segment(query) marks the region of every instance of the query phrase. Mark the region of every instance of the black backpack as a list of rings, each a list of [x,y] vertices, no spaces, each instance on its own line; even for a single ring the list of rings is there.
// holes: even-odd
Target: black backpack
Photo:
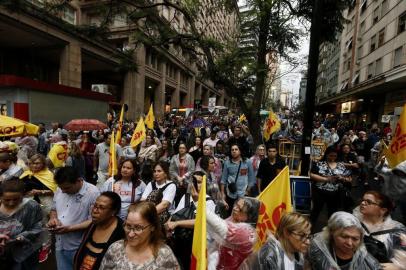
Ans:
[[[162,202],[163,197],[163,193],[166,188],[170,185],[173,184],[175,185],[174,181],[167,184],[161,188],[157,188],[155,180],[151,182],[152,189],[151,193],[147,196],[146,201],[148,201],[153,203],[156,205],[157,205]],[[161,223],[161,224],[165,224],[168,220],[170,216],[168,209],[166,209],[161,213],[159,215]]]
[[[385,245],[384,243],[374,238],[373,236],[385,234],[402,231],[399,229],[391,229],[379,231],[371,233],[369,231],[366,226],[362,223],[361,224],[365,230],[369,235],[364,235],[364,244],[368,252],[369,253],[376,259],[381,263],[389,263],[390,261],[389,255]]]

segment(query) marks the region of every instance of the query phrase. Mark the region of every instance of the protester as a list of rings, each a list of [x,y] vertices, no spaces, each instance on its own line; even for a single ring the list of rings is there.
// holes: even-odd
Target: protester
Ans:
[[[219,217],[215,214],[207,209],[206,213],[207,219],[207,234],[215,240],[214,244],[218,247],[208,254],[208,260],[210,265],[215,265],[217,269],[226,269],[230,270],[239,269],[240,264],[252,253],[254,244],[256,240],[256,233],[255,228],[258,217],[260,202],[254,198],[242,197],[237,200],[233,206],[232,214],[228,219],[224,220]],[[208,247],[209,251],[214,249]]]
[[[24,181],[25,186],[25,190],[28,196],[32,196],[41,206],[43,213],[44,218],[46,218],[51,210],[52,206],[52,200],[54,193],[57,189],[57,185],[54,179],[54,175],[46,166],[46,161],[45,157],[40,154],[37,154],[32,156],[29,162],[29,170],[24,172],[19,178]]]
[[[313,270],[338,269],[376,270],[381,268],[379,264],[367,251],[362,243],[363,235],[363,229],[357,218],[350,214],[345,212],[336,212],[329,219],[327,227],[321,232],[315,235],[310,245],[309,255],[308,257]]]
[[[203,155],[203,148],[202,141],[201,137],[197,136],[196,138],[195,136],[195,142],[194,146],[193,146],[189,149],[189,153],[193,158],[194,162],[196,163],[201,156]]]
[[[0,234],[5,241],[0,250],[0,264],[2,269],[13,269],[32,270],[37,268],[38,264],[38,257],[39,251],[42,245],[42,239],[41,235],[44,235],[44,231],[42,228],[42,212],[38,203],[33,200],[28,198],[24,198],[24,183],[16,177],[2,183],[0,191]]]
[[[15,150],[12,149],[11,142],[7,144],[5,143],[0,142],[0,183],[4,181],[6,181],[15,177],[19,177],[23,172],[23,168],[21,167],[16,164],[17,160],[17,145],[14,144],[14,148]]]
[[[240,269],[276,270],[283,269],[290,269],[294,270],[299,269],[306,269],[304,255],[306,255],[309,247],[311,236],[311,225],[309,220],[304,216],[298,213],[293,212],[283,215],[276,230],[275,235],[269,234],[267,242],[262,246],[260,250],[249,257]]]
[[[384,178],[384,184],[382,188],[382,192],[386,195],[393,199],[397,207],[395,214],[397,220],[405,224],[406,220],[406,161],[403,161],[397,165],[394,169],[389,168],[387,163],[385,157],[382,157],[380,163],[376,166],[375,171]]]
[[[229,156],[232,157],[231,146],[235,144],[239,145],[241,149],[240,150],[242,154],[244,157],[248,157],[249,155],[249,145],[247,141],[247,139],[242,133],[242,127],[240,126],[236,126],[235,128],[234,126],[234,131],[233,136],[230,137],[228,141],[228,144],[230,147],[229,151],[230,149]]]
[[[187,153],[187,148],[185,143],[181,142],[179,145],[178,154],[174,155],[171,160],[169,170],[171,180],[175,182],[177,186],[177,191],[175,199],[175,204],[177,205],[180,199],[186,192],[187,187],[190,182],[190,178],[192,173],[195,169],[195,164],[192,156]]]
[[[159,152],[158,159],[158,161],[165,161],[169,163],[171,158],[173,154],[172,147],[170,143],[167,139],[163,139],[162,142],[162,147]]]
[[[310,175],[311,180],[315,182],[312,186],[312,195],[313,207],[311,213],[311,221],[313,225],[317,222],[320,213],[324,205],[326,204],[329,217],[340,208],[340,188],[342,187],[342,183],[350,183],[352,180],[348,170],[345,167],[343,163],[337,161],[338,152],[333,146],[326,149],[323,159],[313,165]]]
[[[260,162],[266,157],[265,145],[263,144],[259,145],[258,145],[255,152],[255,156],[254,154],[250,159],[251,162],[253,167],[254,173],[256,176],[259,166]]]
[[[258,167],[258,171],[256,175],[257,179],[257,183],[258,191],[261,192],[267,187],[280,172],[286,165],[282,158],[279,157],[277,149],[275,145],[270,145],[267,149],[267,156],[265,159],[261,160]]]
[[[214,174],[215,180],[216,182],[220,182],[223,168],[223,165],[221,160],[215,157],[214,160],[215,160],[214,169]],[[203,148],[203,156],[213,156],[213,150],[211,146],[209,145],[205,145]],[[197,161],[196,166],[196,170],[201,170],[201,163],[202,157]]]
[[[225,206],[228,210],[228,214],[231,215],[233,205],[235,201],[244,196],[248,188],[252,187],[255,183],[255,177],[252,166],[251,162],[244,157],[241,152],[240,146],[236,144],[231,144],[231,159],[226,161],[224,164],[223,172],[221,180],[220,188],[223,198],[223,202]]]
[[[68,156],[65,163],[65,166],[69,166],[74,168],[78,173],[81,178],[85,179],[86,172],[85,165],[86,167],[85,160],[78,145],[74,142],[70,142],[68,146]]]
[[[95,270],[99,269],[102,260],[109,247],[115,242],[124,238],[125,236],[122,219],[117,216],[120,212],[121,204],[120,198],[115,192],[107,191],[100,194],[92,208],[91,217],[92,215],[92,223],[85,233],[82,241],[75,255],[74,262],[74,270]]]
[[[122,151],[123,155],[122,158],[125,159],[136,159],[137,156],[133,148],[130,144],[130,139],[126,137],[123,137],[121,140]]]
[[[108,179],[109,175],[109,161],[110,157],[109,153],[110,149],[111,134],[107,133],[103,135],[104,142],[99,143],[96,147],[94,154],[94,161],[93,168],[94,172],[97,172],[97,178],[98,176],[97,184],[97,188],[101,188],[106,180]],[[120,146],[116,143],[116,156],[118,163],[122,155],[122,150]]]
[[[152,164],[156,162],[159,153],[159,149],[155,142],[153,135],[147,135],[145,140],[145,144],[140,146],[142,147],[141,148],[138,154],[138,158],[137,159],[139,163],[148,162]]]
[[[193,232],[195,221],[196,210],[198,206],[198,198],[204,173],[199,171],[193,173],[193,183],[189,184],[190,193],[186,193],[181,199],[177,207],[169,221],[165,224],[165,228],[168,232],[173,233],[173,244],[174,242],[173,250],[175,255],[178,259],[183,269],[189,269],[192,249],[193,237]],[[208,211],[215,212],[215,204],[212,198],[206,193],[206,207]]]
[[[84,181],[72,167],[65,167],[58,170],[55,175],[55,178],[58,188],[54,194],[53,205],[47,226],[51,232],[56,234],[56,258],[58,270],[69,270],[73,269],[73,260],[75,253],[81,242],[83,234],[83,230],[87,228],[91,222],[90,218],[91,212],[91,208],[99,194],[99,190],[91,184]]]
[[[175,208],[174,204],[174,200],[176,193],[176,185],[173,181],[169,180],[169,167],[167,163],[163,161],[159,161],[155,164],[153,174],[154,180],[147,184],[141,199],[143,201],[149,201],[154,203],[156,207],[157,212],[160,218],[162,225],[169,219],[170,215]]]
[[[100,270],[111,270],[146,269],[152,270],[169,269],[177,270],[180,269],[177,261],[172,251],[164,242],[164,237],[161,228],[160,220],[154,204],[149,202],[141,202],[130,206],[124,227],[126,236],[125,240],[120,240],[112,244],[108,249],[101,263]]]
[[[217,143],[219,140],[216,135],[217,135],[218,129],[217,127],[216,127],[212,129],[210,133],[210,137],[206,138],[203,143],[203,146],[208,145],[210,145],[213,149],[215,148]]]
[[[94,161],[93,160],[94,156],[93,155],[95,151],[96,145],[91,141],[93,140],[88,131],[84,131],[80,137],[80,141],[78,144],[83,157],[84,157],[85,161],[85,176],[86,181],[91,182],[92,184],[96,184],[97,183],[93,183],[93,166]]]
[[[117,175],[108,179],[104,184],[101,191],[112,191],[116,193],[120,196],[121,202],[121,208],[118,216],[123,220],[124,220],[127,215],[127,212],[130,205],[139,201],[144,191],[146,186],[144,182],[139,179],[138,172],[138,167],[134,159],[127,159],[122,162]]]
[[[394,205],[390,198],[380,192],[374,191],[368,191],[364,194],[359,206],[354,211],[354,215],[359,219],[364,230],[365,235],[364,240],[368,251],[372,255],[381,263],[383,269],[403,269],[406,265],[406,251],[402,243],[402,239],[406,239],[406,229],[404,225],[399,222],[392,220],[390,215],[394,208]],[[370,241],[371,236],[375,241]],[[381,243],[376,244],[376,240]]]

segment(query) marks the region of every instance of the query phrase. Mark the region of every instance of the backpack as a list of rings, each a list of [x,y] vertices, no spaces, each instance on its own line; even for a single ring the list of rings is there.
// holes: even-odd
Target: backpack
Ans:
[[[147,196],[146,201],[148,201],[153,203],[156,205],[157,205],[162,202],[163,197],[163,193],[166,188],[170,185],[172,184],[176,185],[175,184],[174,182],[171,182],[165,185],[161,188],[157,188],[155,180],[151,182],[152,189],[151,193]],[[161,224],[165,224],[168,220],[170,217],[170,215],[168,209],[166,209],[161,213],[159,215],[159,219],[160,217]]]
[[[179,211],[173,214],[170,221],[186,220],[195,219],[196,215],[196,209],[195,205],[191,202],[191,197],[190,193],[186,193],[185,196],[185,207]],[[175,243],[191,243],[193,239],[193,229],[188,228],[176,227],[174,233]],[[209,200],[213,200],[209,197],[206,197],[206,202]]]

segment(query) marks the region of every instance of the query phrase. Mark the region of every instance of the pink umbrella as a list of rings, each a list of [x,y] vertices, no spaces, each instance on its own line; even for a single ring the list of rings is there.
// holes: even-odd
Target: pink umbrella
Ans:
[[[98,120],[94,119],[74,119],[67,123],[64,127],[66,130],[73,131],[84,131],[95,130],[106,129],[108,128],[106,124]]]

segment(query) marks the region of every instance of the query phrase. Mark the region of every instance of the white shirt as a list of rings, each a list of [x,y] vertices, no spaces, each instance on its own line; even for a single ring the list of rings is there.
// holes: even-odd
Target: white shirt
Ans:
[[[186,207],[185,203],[186,205],[185,195],[183,195],[176,209],[173,213],[175,213],[185,208]],[[215,208],[216,206],[213,200],[211,198],[210,200],[206,200],[206,207],[208,211],[215,212]],[[194,204],[196,209],[197,209],[198,203],[193,201],[192,197],[190,197],[190,203],[192,203]],[[211,197],[208,195],[206,195],[206,199]]]
[[[287,270],[295,270],[295,261],[294,259],[290,259],[286,254],[285,252],[284,257],[284,269]]]
[[[217,143],[220,140],[217,138],[214,140],[213,141],[210,137],[206,139],[205,139],[203,143],[203,146],[208,145],[214,148],[215,148]]]
[[[169,213],[173,213],[173,212],[175,208],[173,203],[176,193],[176,185],[174,184],[170,184],[172,185],[168,185],[163,192],[163,196],[162,201],[166,201],[170,203],[170,205],[168,209]],[[141,201],[142,200],[146,200],[148,196],[152,191],[152,185],[150,181],[146,187],[142,195]],[[172,183],[172,181],[165,181],[162,185],[158,185],[158,183],[156,183],[156,186],[158,189],[163,187],[164,186],[169,183]]]
[[[131,204],[132,188],[132,182],[116,181],[112,176],[104,183],[102,189],[101,187],[101,192],[108,191],[113,191],[119,195],[121,199],[121,207],[120,211],[119,216],[122,220],[126,219],[128,213],[128,209]],[[139,201],[146,187],[146,185],[142,180],[140,184],[135,190],[134,203]],[[114,182],[114,191],[112,185]]]

